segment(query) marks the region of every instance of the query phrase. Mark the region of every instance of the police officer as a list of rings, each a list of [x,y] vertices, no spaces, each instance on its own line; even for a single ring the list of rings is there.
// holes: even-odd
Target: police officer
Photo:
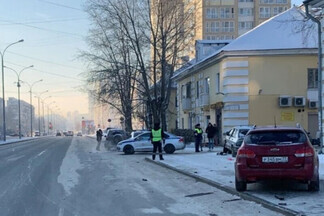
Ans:
[[[194,135],[195,137],[195,152],[199,152],[199,147],[201,143],[202,139],[202,134],[203,132],[201,128],[200,129],[200,124],[196,124],[195,127]],[[202,145],[201,147],[201,152],[202,150]]]
[[[155,158],[157,150],[158,148],[160,160],[164,160],[163,156],[162,155],[162,142],[160,141],[164,140],[165,136],[164,132],[163,131],[160,127],[160,123],[156,123],[155,122],[154,127],[151,131],[151,141],[153,145],[153,150],[152,159],[155,160]]]

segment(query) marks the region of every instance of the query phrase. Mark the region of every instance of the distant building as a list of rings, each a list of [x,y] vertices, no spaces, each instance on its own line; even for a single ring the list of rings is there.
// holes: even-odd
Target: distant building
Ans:
[[[8,135],[15,134],[19,134],[19,130],[18,109],[18,101],[16,98],[10,97],[7,102],[6,111],[6,125],[7,133]],[[20,102],[21,126],[21,131],[22,135],[26,136],[30,136],[31,128],[31,118],[30,113],[31,115],[30,107],[31,109],[30,104],[22,100]],[[38,128],[36,124],[35,123],[35,109],[33,105],[32,107],[33,121],[33,126],[34,128]]]

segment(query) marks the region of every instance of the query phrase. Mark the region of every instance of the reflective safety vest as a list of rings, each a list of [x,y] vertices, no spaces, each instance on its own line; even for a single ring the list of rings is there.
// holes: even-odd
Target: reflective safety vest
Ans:
[[[153,138],[152,139],[153,142],[157,142],[162,140],[162,129],[161,128],[157,130],[152,129],[152,134]]]
[[[202,134],[203,133],[202,129],[196,128],[195,127],[195,132],[196,130],[197,134]]]

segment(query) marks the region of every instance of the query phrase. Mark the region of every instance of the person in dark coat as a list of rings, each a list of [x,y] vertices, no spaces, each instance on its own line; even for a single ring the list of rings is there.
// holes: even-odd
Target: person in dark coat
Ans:
[[[216,130],[214,126],[210,123],[209,123],[207,127],[205,132],[207,133],[208,143],[209,151],[211,151],[213,149],[214,145],[214,138]]]
[[[160,160],[164,160],[162,153],[162,140],[163,142],[166,136],[162,129],[160,127],[160,123],[156,123],[155,122],[154,127],[151,131],[151,142],[153,145],[153,150],[152,159],[155,160],[157,149],[159,152],[159,156]]]
[[[194,133],[195,139],[195,152],[199,152],[199,145],[201,148],[201,152],[202,150],[202,145],[201,147],[202,137],[203,132],[201,128],[200,129],[200,124],[196,124],[195,127]]]
[[[100,146],[102,139],[103,133],[101,129],[100,129],[96,131],[97,145],[96,150],[100,151]]]

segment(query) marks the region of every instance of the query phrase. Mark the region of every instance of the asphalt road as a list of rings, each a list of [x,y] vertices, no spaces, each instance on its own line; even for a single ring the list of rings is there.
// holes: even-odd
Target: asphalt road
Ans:
[[[228,194],[213,187],[154,164],[145,161],[146,154],[126,155],[113,151],[114,147],[107,150],[102,145],[100,151],[96,150],[96,140],[85,137],[48,137],[4,146],[0,146],[0,215],[7,216],[21,216],[25,215],[36,216],[64,216],[77,215],[94,216],[109,215],[113,216],[136,215],[200,215],[212,216],[223,215],[280,215],[252,202],[242,200],[238,197]]]

